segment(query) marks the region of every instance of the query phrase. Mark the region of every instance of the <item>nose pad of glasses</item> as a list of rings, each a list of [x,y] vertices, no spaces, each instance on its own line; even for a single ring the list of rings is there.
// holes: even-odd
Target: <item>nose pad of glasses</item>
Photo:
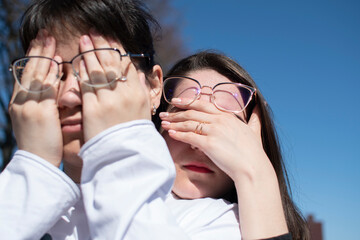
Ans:
[[[202,86],[200,90],[200,93],[204,95],[212,95],[213,94],[213,90],[212,87],[205,85],[206,86]],[[206,89],[210,89],[206,91],[203,90]]]
[[[192,145],[190,145],[191,149],[196,150],[200,150],[198,148]]]
[[[206,96],[210,97],[208,99],[211,103],[213,100],[212,101],[213,97],[213,91],[212,87],[208,86],[202,86],[200,90],[199,89],[199,93],[197,99],[198,100],[200,100],[203,95]],[[206,90],[204,91],[205,88],[207,88],[210,90]]]
[[[216,106],[215,102],[216,98],[215,95],[211,95],[210,99],[210,103],[211,102]]]

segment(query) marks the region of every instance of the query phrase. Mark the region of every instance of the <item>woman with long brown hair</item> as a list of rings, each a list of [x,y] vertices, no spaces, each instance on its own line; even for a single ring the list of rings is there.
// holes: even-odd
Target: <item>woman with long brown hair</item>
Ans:
[[[157,123],[166,141],[175,164],[177,174],[173,190],[174,199],[224,198],[231,203],[237,203],[241,235],[243,239],[261,239],[273,237],[280,239],[308,239],[308,233],[305,222],[291,198],[287,174],[283,161],[277,134],[272,119],[271,110],[252,78],[239,64],[224,55],[211,51],[205,51],[193,55],[179,61],[169,72],[164,80],[163,91],[163,99],[159,116],[162,121]]]

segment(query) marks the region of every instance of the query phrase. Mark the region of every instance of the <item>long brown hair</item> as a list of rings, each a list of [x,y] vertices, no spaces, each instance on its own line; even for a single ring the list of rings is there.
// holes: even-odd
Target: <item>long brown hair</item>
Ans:
[[[218,53],[214,51],[203,51],[181,60],[171,68],[167,75],[168,76],[185,76],[194,71],[205,69],[211,69],[216,71],[230,80],[234,82],[242,83],[257,89],[257,93],[255,96],[255,101],[259,108],[261,115],[262,130],[261,131],[263,147],[275,170],[278,179],[282,202],[288,227],[293,239],[299,239],[304,240],[309,239],[309,232],[305,221],[299,210],[295,205],[291,197],[291,192],[287,173],[282,156],[278,137],[272,118],[272,112],[256,84],[249,74],[236,62],[223,54]],[[235,190],[225,198],[233,202],[237,202],[236,195],[236,190]],[[168,107],[168,103],[163,99],[158,112],[166,111]],[[159,127],[159,120],[156,116],[154,119],[155,124]],[[251,105],[248,109],[252,109]]]

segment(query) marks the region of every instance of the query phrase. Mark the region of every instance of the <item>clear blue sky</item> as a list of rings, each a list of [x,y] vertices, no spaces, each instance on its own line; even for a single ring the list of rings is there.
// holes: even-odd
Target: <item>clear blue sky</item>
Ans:
[[[237,60],[254,78],[273,110],[293,188],[294,199],[305,215],[312,213],[316,220],[323,221],[325,240],[337,240],[341,239],[360,240],[360,126],[360,0],[312,0],[295,1],[277,0],[247,1],[239,0],[207,1],[173,0],[172,6],[183,14],[182,36],[191,52],[202,49],[213,48],[218,49]]]

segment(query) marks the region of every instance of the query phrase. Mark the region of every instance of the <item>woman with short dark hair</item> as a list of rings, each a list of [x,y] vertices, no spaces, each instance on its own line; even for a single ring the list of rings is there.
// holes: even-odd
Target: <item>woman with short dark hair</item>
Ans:
[[[9,108],[18,149],[10,163],[0,176],[0,232],[3,239],[38,239],[47,232],[54,239],[134,239],[156,239],[161,234],[178,236],[180,240],[184,234],[174,221],[169,221],[165,216],[169,215],[164,199],[171,188],[175,172],[165,144],[150,120],[160,102],[162,79],[162,70],[154,61],[154,51],[151,27],[156,25],[155,21],[139,1],[133,0],[42,0],[32,2],[23,17],[20,33],[26,56],[14,61],[11,67],[16,82]],[[64,171],[58,168],[62,162]],[[146,182],[152,183],[144,188]]]

